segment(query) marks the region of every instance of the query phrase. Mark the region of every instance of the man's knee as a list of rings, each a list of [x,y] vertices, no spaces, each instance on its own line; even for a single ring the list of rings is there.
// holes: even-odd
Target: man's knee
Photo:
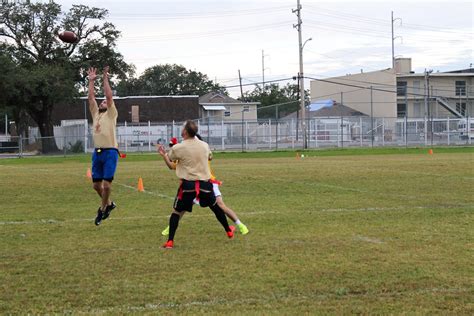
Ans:
[[[223,209],[219,206],[217,202],[216,201],[214,205],[209,206],[212,211],[217,215],[217,214],[224,213]]]
[[[179,211],[173,210],[172,214],[176,214],[180,216],[181,217],[184,215],[185,211]]]
[[[94,182],[93,185],[93,189],[100,193],[101,192],[103,187],[102,186],[102,182]]]
[[[104,180],[102,184],[103,190],[107,192],[110,192],[112,187],[112,183],[108,181],[106,181]]]

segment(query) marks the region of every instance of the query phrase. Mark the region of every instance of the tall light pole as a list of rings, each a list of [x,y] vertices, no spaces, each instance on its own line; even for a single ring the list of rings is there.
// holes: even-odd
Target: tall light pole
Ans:
[[[269,56],[264,54],[264,50],[262,50],[262,89],[264,92],[265,82],[265,70],[269,68],[265,68],[265,61],[264,63],[265,56]]]
[[[391,33],[392,59],[392,69],[395,70],[395,51],[394,42],[396,38],[402,38],[399,36],[394,36],[394,24],[396,20],[399,20],[400,22],[400,26],[402,23],[402,19],[398,18],[396,18],[394,19],[393,15],[393,11],[391,11]]]
[[[303,143],[303,148],[306,149],[307,147],[307,141],[305,109],[305,98],[304,83],[303,60],[303,48],[307,41],[311,40],[311,38],[307,39],[303,44],[302,41],[302,31],[301,8],[300,0],[297,0],[297,9],[291,11],[297,14],[297,24],[292,26],[297,29],[298,33],[299,45],[299,64],[300,72],[299,70],[300,86],[300,106],[302,114],[301,117],[302,121]]]

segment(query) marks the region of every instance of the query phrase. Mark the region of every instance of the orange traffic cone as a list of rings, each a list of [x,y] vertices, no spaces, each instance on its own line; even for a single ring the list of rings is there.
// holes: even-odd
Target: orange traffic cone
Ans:
[[[143,192],[144,191],[144,187],[142,178],[140,177],[139,176],[138,182],[137,189],[139,192]]]
[[[431,149],[429,149],[428,153],[429,155],[433,155],[433,150]]]
[[[92,179],[92,175],[91,170],[92,169],[88,168],[86,174],[87,178]]]

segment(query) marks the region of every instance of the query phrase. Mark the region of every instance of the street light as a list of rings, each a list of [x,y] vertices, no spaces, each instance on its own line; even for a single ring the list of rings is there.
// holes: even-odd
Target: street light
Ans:
[[[302,48],[302,50],[307,42],[312,40],[312,38],[309,38],[303,43]]]

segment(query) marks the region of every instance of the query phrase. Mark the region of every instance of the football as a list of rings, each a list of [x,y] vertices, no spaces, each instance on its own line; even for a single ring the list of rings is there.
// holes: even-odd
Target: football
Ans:
[[[70,43],[75,43],[78,41],[78,37],[77,36],[74,32],[70,31],[64,31],[58,34],[59,40],[60,38],[63,42]]]

